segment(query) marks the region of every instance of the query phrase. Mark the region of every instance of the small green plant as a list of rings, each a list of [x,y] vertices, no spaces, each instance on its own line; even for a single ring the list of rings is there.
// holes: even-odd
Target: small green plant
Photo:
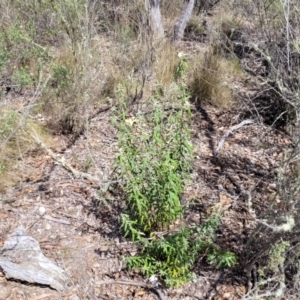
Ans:
[[[219,249],[215,247],[213,247],[210,251],[207,256],[207,261],[218,266],[230,267],[234,265],[236,262],[236,256],[232,252],[224,250]]]
[[[70,81],[70,77],[68,68],[65,65],[61,64],[54,64],[52,67],[52,75],[53,79],[52,86],[58,90],[62,90],[66,88],[69,85]]]
[[[3,174],[6,170],[7,168],[5,164],[1,162],[0,163],[0,174]]]
[[[0,71],[6,63],[9,57],[9,52],[6,45],[5,44],[5,37],[3,33],[0,33]]]
[[[128,268],[139,268],[143,274],[150,276],[154,274],[158,275],[165,280],[166,284],[170,286],[177,286],[184,282],[191,280],[194,275],[191,270],[200,252],[204,253],[208,253],[207,260],[211,263],[221,266],[229,267],[235,264],[236,260],[235,255],[231,252],[215,248],[213,243],[215,235],[215,231],[219,224],[220,215],[214,212],[207,221],[200,225],[193,227],[182,227],[178,230],[159,236],[154,234],[148,239],[144,238],[140,240],[142,244],[142,250],[138,255],[125,258]]]
[[[183,53],[180,52],[178,55],[179,59],[179,61],[176,67],[174,72],[174,76],[176,80],[182,78],[184,74],[188,67],[188,65],[185,57]]]
[[[281,273],[280,267],[281,268],[284,266],[285,258],[284,254],[286,250],[289,246],[289,242],[285,241],[282,240],[273,245],[270,251],[268,258],[268,262],[266,266],[262,269],[260,271],[261,275],[265,274],[266,273],[271,272],[275,275],[277,275]]]
[[[119,220],[120,218],[122,228],[125,234],[125,236],[130,236],[133,241],[140,240],[141,240],[142,235],[144,235],[141,231],[136,229],[137,223],[137,221],[135,220],[130,219],[130,216],[127,214],[121,214]]]
[[[10,47],[14,46],[15,44],[22,41],[22,38],[25,33],[24,28],[22,28],[22,25],[17,22],[15,22],[6,28],[5,32],[5,36],[6,42]]]
[[[191,232],[186,228],[181,228],[178,232],[174,232],[169,235],[158,237],[153,236],[150,240],[145,239],[141,240],[143,248],[140,254],[126,258],[126,263],[129,268],[139,268],[145,276],[150,276],[156,274],[165,280],[166,284],[173,286],[177,286],[183,282],[191,280],[193,275],[190,271],[195,261],[195,253],[192,242],[190,240]]]
[[[290,242],[279,240],[272,246],[268,255],[267,264],[266,264],[258,269],[258,280],[256,285],[253,289],[248,292],[248,296],[253,296],[256,298],[262,298],[260,294],[269,299],[283,299],[286,290],[286,286],[285,282],[287,282],[284,270],[286,266],[285,264],[288,260],[285,254],[290,246]],[[293,266],[296,267],[297,263],[295,265],[295,261],[293,261]],[[252,300],[252,297],[248,298]],[[295,260],[298,261],[298,258]],[[297,273],[294,275],[297,276]]]
[[[5,111],[1,111],[0,124],[0,142],[2,137],[4,140],[11,132],[14,128],[17,122],[17,115],[15,111],[11,110],[7,110]]]
[[[32,76],[29,71],[29,68],[27,67],[21,67],[21,68],[15,71],[12,76],[13,80],[20,88],[21,89],[24,87],[29,86],[31,85],[33,81]]]
[[[93,162],[92,158],[88,158],[82,163],[81,168],[82,168],[84,172],[86,172],[93,166]]]

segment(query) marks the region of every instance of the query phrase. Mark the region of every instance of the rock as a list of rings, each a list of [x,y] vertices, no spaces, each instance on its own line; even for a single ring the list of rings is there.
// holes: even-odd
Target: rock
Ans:
[[[39,215],[43,216],[44,215],[46,211],[45,207],[41,206],[40,208],[39,206]]]
[[[68,279],[68,277],[64,270],[57,266],[57,264],[44,256],[37,241],[33,237],[25,235],[21,226],[14,231],[12,235],[8,237],[0,251],[0,266],[3,270],[7,279],[12,278],[18,280],[46,285],[48,285],[54,289],[61,291],[65,289]]]

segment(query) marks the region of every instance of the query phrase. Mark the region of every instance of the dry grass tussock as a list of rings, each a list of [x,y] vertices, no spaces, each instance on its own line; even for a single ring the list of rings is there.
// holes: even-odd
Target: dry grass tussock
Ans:
[[[158,83],[163,85],[171,82],[174,81],[175,71],[177,64],[178,66],[179,59],[178,55],[176,51],[172,45],[168,42],[162,42],[156,49],[156,57],[154,65],[155,75],[156,73],[156,79]]]
[[[128,98],[133,96],[142,88],[144,80],[150,81],[153,76],[152,66],[154,59],[154,50],[152,49],[151,42],[146,40],[138,39],[126,44],[121,44],[117,43],[110,47],[109,52],[104,56],[105,62],[103,66],[104,84],[102,87],[102,96],[106,99],[117,99],[119,87],[122,86]],[[150,92],[149,83],[144,88],[144,93]]]
[[[116,77],[117,72],[114,69],[109,75],[104,72],[103,56],[105,56],[98,43],[92,42],[88,48],[82,44],[78,44],[76,54],[67,46],[61,47],[53,54],[51,63],[48,68],[50,79],[39,100],[40,108],[39,110],[48,115],[49,125],[55,132],[60,133],[77,134],[83,129],[89,110],[100,106],[104,102],[106,97],[112,95],[108,93],[108,89],[113,89],[115,85],[110,76]]]
[[[206,103],[227,109],[229,108],[232,103],[233,99],[232,93],[229,87],[229,80],[240,71],[238,63],[234,60],[233,61],[227,60],[223,57],[216,55],[211,52],[209,52],[197,58],[192,68],[192,72],[189,79],[189,87],[193,101],[199,106]]]
[[[226,0],[225,1],[221,1],[219,5],[216,8],[215,14],[214,15],[211,20],[211,24],[216,34],[221,34],[229,30],[229,31],[233,31],[242,27],[245,22],[245,20],[241,14],[236,10],[232,7],[232,3],[230,1]]]
[[[187,24],[185,31],[188,34],[192,36],[196,36],[199,35],[204,34],[205,30],[205,27],[201,21],[200,23],[199,16],[192,15],[190,19]]]

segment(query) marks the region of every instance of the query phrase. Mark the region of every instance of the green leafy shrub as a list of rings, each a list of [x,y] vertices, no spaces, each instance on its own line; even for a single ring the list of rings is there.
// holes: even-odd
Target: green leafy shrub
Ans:
[[[11,110],[3,110],[1,111],[0,124],[0,134],[1,138],[0,140],[1,142],[7,138],[11,133],[11,132],[17,124],[17,120],[18,120],[16,111]]]
[[[213,212],[209,219],[201,225],[190,227],[183,226],[176,231],[160,235],[153,234],[149,239],[144,238],[140,239],[142,246],[141,252],[137,255],[125,258],[128,268],[139,268],[143,274],[150,276],[154,274],[158,275],[165,280],[166,284],[170,286],[177,286],[184,282],[193,279],[194,275],[191,271],[196,260],[200,252],[207,254],[207,262],[222,266],[229,267],[235,264],[236,260],[235,255],[231,252],[217,248],[214,244],[215,231],[219,225],[220,215]]]
[[[67,66],[63,64],[54,64],[52,67],[52,80],[51,84],[54,89],[59,93],[59,92],[63,92],[68,86],[71,82],[70,77],[70,71],[69,71]]]
[[[125,182],[124,187],[127,209],[126,214],[135,222],[132,226],[143,233],[149,234],[154,231],[168,229],[172,222],[182,216],[182,208],[180,204],[180,194],[182,191],[184,181],[187,177],[190,170],[190,166],[189,162],[191,150],[191,146],[189,140],[189,133],[186,121],[189,115],[189,110],[186,106],[187,95],[184,89],[181,92],[181,108],[166,116],[161,103],[153,98],[149,100],[153,107],[152,111],[147,115],[147,119],[144,115],[139,115],[134,119],[130,119],[126,113],[127,106],[123,101],[120,106],[121,112],[119,116],[120,123],[119,130],[119,143],[121,150],[117,163],[120,169],[121,176]],[[133,237],[133,232],[128,225],[126,235]],[[137,129],[141,133],[136,133]]]
[[[213,247],[207,256],[207,261],[218,266],[224,266],[229,267],[235,264],[236,262],[236,256],[231,252],[226,250],[218,249],[217,247]]]
[[[141,243],[141,250],[137,255],[125,258],[128,268],[139,268],[143,274],[150,276],[154,274],[158,275],[170,286],[176,286],[193,278],[192,268],[200,252],[206,253],[209,262],[222,266],[232,266],[235,262],[235,257],[233,253],[219,249],[214,244],[215,231],[219,225],[220,215],[214,212],[203,224],[191,227],[186,226],[182,218],[184,210],[180,198],[185,182],[189,176],[191,155],[190,133],[188,127],[190,112],[187,103],[189,96],[185,87],[176,85],[176,94],[167,102],[171,105],[177,103],[177,107],[167,114],[164,109],[163,101],[158,94],[149,99],[150,112],[136,115],[135,117],[129,115],[126,103],[122,100],[126,97],[123,91],[119,88],[120,101],[117,117],[119,133],[119,140],[120,154],[116,162],[122,179],[126,206],[126,210],[119,218],[124,234],[133,240]]]
[[[5,38],[3,33],[0,33],[0,72],[2,68],[3,68],[7,61],[9,57],[9,52],[5,44]]]
[[[12,76],[13,82],[18,85],[21,90],[23,87],[30,86],[33,82],[32,74],[30,74],[28,67],[21,67],[20,69],[16,70],[15,71]]]

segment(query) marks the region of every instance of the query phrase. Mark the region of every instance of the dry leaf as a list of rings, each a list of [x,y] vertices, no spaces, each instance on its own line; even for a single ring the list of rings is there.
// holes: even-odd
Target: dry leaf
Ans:
[[[246,293],[246,287],[244,286],[237,286],[236,289],[236,293],[240,296],[244,296]]]
[[[239,227],[243,228],[244,226],[242,222],[238,222],[236,223],[240,226]]]
[[[143,289],[137,289],[135,293],[135,296],[143,296],[145,294],[145,290]]]
[[[231,203],[232,201],[230,198],[223,194],[221,194],[220,197],[220,201],[222,205],[226,205]]]
[[[42,160],[34,162],[33,166],[37,168],[39,168],[44,162],[44,160]]]
[[[3,219],[8,217],[8,216],[4,211],[0,211],[0,218]]]

